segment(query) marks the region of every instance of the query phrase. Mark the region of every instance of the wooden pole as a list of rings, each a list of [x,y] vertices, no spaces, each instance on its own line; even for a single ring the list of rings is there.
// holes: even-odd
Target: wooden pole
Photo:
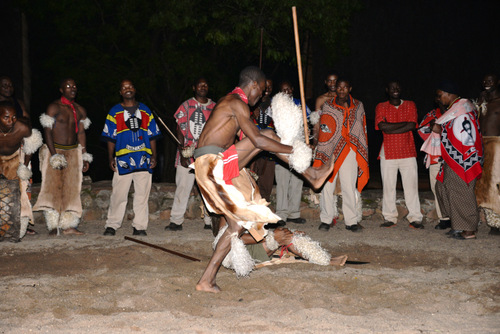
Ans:
[[[169,133],[172,137],[179,145],[183,146],[178,139],[171,131],[163,121],[159,115],[158,113],[151,109],[151,110],[154,115],[160,122]]]
[[[294,5],[292,8],[294,31],[295,40],[296,52],[298,70],[299,83],[301,103],[303,116],[305,139],[306,144],[309,144],[309,138],[307,121],[306,106],[304,91],[304,87],[302,69],[301,59],[300,46],[298,28],[297,19],[296,8]]]
[[[157,249],[176,255],[190,260],[193,261],[201,262],[201,260],[189,256],[184,254],[173,251],[163,247],[152,244],[133,238],[126,236],[125,235],[125,240],[127,240],[135,242],[141,244]]]

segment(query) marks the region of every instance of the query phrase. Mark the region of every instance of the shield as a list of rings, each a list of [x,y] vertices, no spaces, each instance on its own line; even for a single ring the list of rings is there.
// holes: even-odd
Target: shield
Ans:
[[[14,242],[20,242],[20,216],[21,206],[19,180],[6,180],[3,175],[0,175],[0,241],[8,240]]]

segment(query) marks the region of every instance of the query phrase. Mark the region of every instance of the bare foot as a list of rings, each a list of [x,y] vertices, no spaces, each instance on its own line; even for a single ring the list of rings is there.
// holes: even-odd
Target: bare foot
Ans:
[[[84,235],[84,232],[82,232],[75,228],[69,228],[64,230],[61,232],[65,235]]]
[[[310,167],[302,174],[305,178],[310,184],[313,188],[315,190],[319,189],[324,184],[326,180],[332,173],[334,168],[333,157],[328,163],[323,165],[319,167]]]
[[[347,255],[342,255],[340,256],[331,258],[330,263],[330,265],[339,266],[344,266],[347,260]]]
[[[196,290],[199,291],[210,292],[214,293],[218,293],[222,290],[215,284],[213,284],[213,285],[201,282],[199,282],[196,286]]]

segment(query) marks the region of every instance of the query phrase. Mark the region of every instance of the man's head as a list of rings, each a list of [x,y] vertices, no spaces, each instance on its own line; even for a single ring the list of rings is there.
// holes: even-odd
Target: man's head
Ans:
[[[440,83],[436,91],[436,99],[444,106],[449,107],[451,103],[457,99],[459,93],[458,86],[454,83],[448,80],[445,80]]]
[[[336,86],[338,78],[338,75],[335,73],[331,73],[327,75],[324,82],[328,90],[328,92],[334,93],[336,90]]]
[[[249,66],[242,70],[240,74],[239,81],[239,87],[247,91],[248,102],[250,106],[254,106],[261,97],[265,89],[265,76],[263,72],[257,67],[253,66]]]
[[[346,79],[341,79],[337,80],[336,92],[339,99],[347,99],[352,89],[350,82]]]
[[[192,88],[195,96],[195,98],[199,98],[204,99],[207,97],[208,91],[208,84],[206,79],[202,77],[199,77],[194,83]]]
[[[400,83],[397,81],[391,81],[387,83],[386,88],[386,92],[388,95],[390,99],[394,99],[396,100],[400,99],[401,89]]]
[[[484,91],[488,92],[488,93],[493,91],[496,90],[499,84],[498,76],[495,74],[488,74],[486,75],[485,75],[482,82],[482,86],[484,90]]]
[[[76,84],[74,80],[70,78],[67,78],[60,81],[60,91],[62,95],[63,96],[67,99],[71,101],[73,101],[76,97],[77,92],[77,88]]]
[[[2,132],[6,132],[11,130],[14,126],[17,120],[16,113],[14,106],[8,101],[0,101],[0,127]]]
[[[273,81],[270,79],[266,79],[265,90],[265,94],[266,96],[270,96],[272,94],[273,88]]]
[[[294,88],[292,84],[288,81],[282,81],[280,84],[280,92],[282,92],[290,96],[293,96]]]
[[[14,90],[13,84],[11,79],[10,78],[6,76],[2,76],[1,78],[0,76],[0,96],[2,96],[5,98],[9,98],[13,96]]]
[[[135,99],[136,90],[131,80],[127,79],[123,79],[120,84],[120,88],[119,92],[123,99],[126,100],[130,100]]]

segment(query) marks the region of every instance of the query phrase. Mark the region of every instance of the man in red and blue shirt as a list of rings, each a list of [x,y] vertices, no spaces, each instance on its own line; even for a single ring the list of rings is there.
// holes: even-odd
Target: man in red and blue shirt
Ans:
[[[414,102],[402,100],[400,96],[401,88],[399,82],[393,81],[388,83],[386,90],[390,100],[378,104],[376,108],[375,129],[383,131],[383,143],[379,155],[383,188],[383,199],[382,212],[385,221],[380,227],[392,227],[397,223],[398,213],[396,206],[396,187],[398,170],[401,175],[406,205],[409,212],[407,218],[412,228],[423,228],[418,189],[418,170],[416,158],[416,149],[412,131],[416,129],[418,120],[417,110]]]

